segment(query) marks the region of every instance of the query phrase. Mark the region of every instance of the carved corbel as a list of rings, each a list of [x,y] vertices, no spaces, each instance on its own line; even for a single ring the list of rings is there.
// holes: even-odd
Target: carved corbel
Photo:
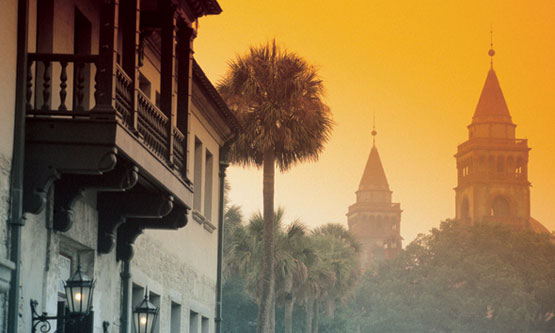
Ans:
[[[145,229],[166,229],[175,230],[186,226],[188,221],[187,216],[189,208],[185,206],[175,206],[169,214],[159,219],[147,218],[130,218],[117,229],[117,237],[116,258],[119,260],[127,261],[132,259],[134,252],[133,245],[140,234],[142,234]]]
[[[38,161],[29,162],[25,161],[23,201],[23,211],[33,214],[40,214],[46,205],[48,192],[53,182],[60,178],[60,174],[57,170]]]
[[[26,147],[23,210],[33,214],[37,214],[41,213],[45,206],[48,192],[51,185],[65,173],[86,174],[100,174],[110,171],[115,167],[117,159],[116,154],[118,149],[111,147],[94,147],[90,149],[77,149],[69,145],[62,154],[57,146],[33,144]]]
[[[54,230],[65,232],[69,230],[73,223],[73,208],[76,202],[82,197],[82,193],[88,189],[95,189],[99,191],[114,191],[118,192],[128,190],[137,184],[138,178],[138,167],[122,163],[118,163],[115,169],[102,175],[91,175],[65,174],[55,184],[54,208],[53,225]]]
[[[98,196],[97,205],[99,222],[98,239],[98,252],[104,254],[109,253],[114,247],[116,240],[116,229],[125,222],[127,218],[160,218],[169,214],[173,207],[173,196],[164,196],[158,193],[149,192],[141,186],[136,186],[128,192],[99,192]]]

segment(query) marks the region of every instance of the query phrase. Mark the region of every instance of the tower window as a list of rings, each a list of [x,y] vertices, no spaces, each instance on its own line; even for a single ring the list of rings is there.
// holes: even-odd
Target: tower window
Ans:
[[[464,199],[461,206],[461,216],[464,218],[468,218],[469,216],[469,203],[467,198],[464,198]]]
[[[505,167],[504,164],[504,160],[503,156],[499,156],[497,160],[497,172],[501,173],[504,172]]]
[[[501,197],[496,197],[498,198],[495,198],[492,204],[491,214],[494,216],[502,217],[511,215],[510,214],[510,207],[508,202],[505,198]]]

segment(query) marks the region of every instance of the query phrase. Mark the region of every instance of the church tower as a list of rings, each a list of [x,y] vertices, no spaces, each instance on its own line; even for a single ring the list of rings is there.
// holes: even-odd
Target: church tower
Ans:
[[[471,123],[468,127],[469,137],[467,141],[459,145],[455,156],[458,170],[458,183],[456,189],[456,218],[469,223],[473,223],[485,221],[503,223],[520,228],[529,227],[532,222],[530,216],[530,183],[528,179],[528,159],[529,149],[526,139],[518,139],[515,135],[516,126],[512,120],[495,71],[493,70],[493,59]],[[492,48],[488,53],[492,59],[495,53]]]
[[[354,237],[358,240],[361,246],[361,266],[364,270],[371,264],[386,259],[394,258],[400,252],[402,245],[402,238],[400,234],[400,225],[401,211],[399,203],[392,203],[392,192],[389,187],[383,167],[375,143],[375,137],[377,133],[374,128],[372,132],[373,138],[373,145],[356,194],[356,203],[350,206],[347,214],[349,230]]]

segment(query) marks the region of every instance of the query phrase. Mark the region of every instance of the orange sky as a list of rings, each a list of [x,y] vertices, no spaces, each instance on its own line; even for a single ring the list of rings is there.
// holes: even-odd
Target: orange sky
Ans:
[[[202,18],[199,25],[199,36],[195,43],[195,57],[211,80],[216,83],[227,70],[227,62],[238,54],[244,54],[250,45],[257,45],[275,37],[277,42],[318,67],[327,89],[326,99],[333,113],[336,124],[332,137],[318,163],[302,164],[276,177],[276,204],[285,207],[287,222],[297,217],[310,227],[333,221],[346,225],[346,208],[355,201],[355,195],[371,146],[372,114],[376,113],[377,145],[395,201],[402,207],[401,233],[407,244],[419,233],[428,231],[442,220],[454,216],[456,173],[454,154],[458,145],[467,139],[467,126],[470,122],[489,67],[490,24],[494,28],[495,68],[513,120],[517,125],[517,137],[529,139],[530,152],[529,173],[532,215],[551,230],[555,230],[555,59],[555,1],[468,1],[425,0],[415,1],[233,0],[219,0],[223,10],[222,15]],[[227,171],[232,188],[230,201],[241,206],[246,216],[262,207],[262,174],[260,170],[234,167]]]

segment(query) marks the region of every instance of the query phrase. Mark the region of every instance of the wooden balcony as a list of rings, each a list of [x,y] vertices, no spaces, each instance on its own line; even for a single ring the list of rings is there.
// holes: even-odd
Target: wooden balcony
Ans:
[[[107,253],[116,248],[117,259],[129,260],[132,255],[131,245],[143,229],[176,229],[184,226],[193,200],[193,184],[187,179],[187,169],[189,120],[193,94],[200,94],[201,109],[224,144],[239,129],[237,121],[193,59],[192,43],[197,34],[193,26],[198,17],[221,12],[216,0],[187,0],[176,4],[174,0],[158,0],[155,6],[140,8],[142,1],[106,1],[99,3],[98,46],[90,48],[99,50],[97,55],[42,53],[27,54],[27,83],[24,95],[27,109],[26,128],[24,205],[24,212],[36,214],[42,211],[53,191],[53,229],[63,232],[69,230],[73,222],[73,207],[83,191],[90,189],[96,191],[98,216],[98,253]],[[140,71],[147,41],[151,43],[160,64],[159,107],[139,89]],[[121,34],[121,45],[117,40]]]
[[[26,98],[27,110],[26,133],[26,159],[27,179],[26,212],[37,213],[42,210],[51,184],[56,183],[56,209],[61,212],[70,211],[75,199],[83,189],[93,188],[103,192],[124,192],[136,187],[137,194],[129,193],[138,206],[153,206],[152,213],[121,212],[134,219],[173,216],[166,226],[162,223],[156,225],[160,228],[185,225],[187,212],[192,205],[193,186],[186,176],[187,138],[175,125],[171,125],[167,115],[152,103],[148,97],[135,88],[135,84],[117,64],[114,75],[115,86],[114,93],[98,84],[96,74],[99,57],[95,55],[45,54],[29,54]],[[107,221],[104,226],[107,241],[99,242],[99,250],[109,252],[115,245],[115,231],[119,224]],[[72,225],[72,214],[60,213],[57,221],[55,212],[55,229],[65,231]],[[98,96],[112,94],[110,107],[97,105]],[[65,191],[76,195],[64,200]],[[136,224],[152,228],[153,222]],[[154,202],[152,198],[163,198],[161,203]],[[161,215],[159,207],[168,206]],[[113,222],[119,218],[109,217]],[[120,253],[131,253],[121,249]],[[187,109],[181,113],[187,115]]]
[[[102,114],[95,113],[95,97],[103,89],[95,84],[92,88],[86,89],[85,81],[95,74],[98,56],[92,55],[85,56],[64,54],[29,54],[29,70],[27,80],[27,113],[32,122],[73,121],[80,124],[87,120],[96,123],[112,118],[104,110]],[[168,117],[158,108],[140,91],[134,92],[132,81],[119,66],[116,66],[116,79],[113,116],[119,127],[126,130],[127,134],[138,142],[162,163],[175,172],[188,187],[190,183],[186,177],[185,166],[186,150],[186,139],[183,133],[176,127],[172,129],[169,125]],[[132,109],[134,94],[137,93],[137,107]],[[68,73],[73,74],[73,78],[69,78]],[[170,151],[175,152],[170,157]],[[54,81],[52,75],[57,76]],[[92,79],[87,81],[96,81]]]

